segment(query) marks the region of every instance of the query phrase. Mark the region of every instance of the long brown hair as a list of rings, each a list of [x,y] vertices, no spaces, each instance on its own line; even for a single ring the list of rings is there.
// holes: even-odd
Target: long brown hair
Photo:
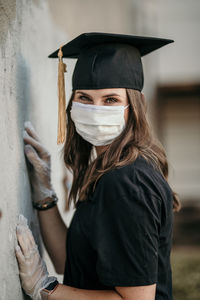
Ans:
[[[154,166],[156,166],[167,181],[168,179],[168,164],[165,151],[161,143],[153,136],[151,128],[146,117],[147,105],[143,94],[136,90],[130,89],[126,89],[127,94],[130,105],[127,124],[125,128],[121,134],[116,138],[115,138],[111,144],[107,145],[106,150],[96,157],[97,158],[92,159],[92,151],[93,145],[86,141],[76,132],[74,123],[71,118],[70,113],[71,107],[75,92],[72,93],[68,106],[66,110],[67,116],[67,126],[66,141],[63,148],[63,156],[66,167],[72,172],[73,176],[72,186],[67,201],[67,209],[69,209],[71,203],[73,200],[75,208],[78,200],[82,201],[86,200],[90,191],[94,191],[98,179],[106,172],[117,167],[126,165],[134,162],[139,155],[143,156],[146,160],[152,162]],[[174,191],[173,193],[173,211],[180,211],[181,205],[178,196]]]

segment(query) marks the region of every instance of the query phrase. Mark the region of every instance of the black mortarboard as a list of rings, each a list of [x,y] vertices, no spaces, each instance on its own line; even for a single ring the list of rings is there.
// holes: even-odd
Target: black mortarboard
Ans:
[[[59,58],[59,62],[62,63],[62,58],[78,58],[73,74],[72,81],[72,89],[93,89],[116,88],[131,88],[141,91],[143,87],[143,71],[141,57],[163,46],[175,41],[172,40],[159,38],[120,34],[95,32],[83,33],[48,56],[50,58]],[[59,83],[64,83],[64,79],[61,75]],[[60,66],[60,70],[64,71],[64,65]],[[60,91],[60,95],[64,93],[64,91]]]

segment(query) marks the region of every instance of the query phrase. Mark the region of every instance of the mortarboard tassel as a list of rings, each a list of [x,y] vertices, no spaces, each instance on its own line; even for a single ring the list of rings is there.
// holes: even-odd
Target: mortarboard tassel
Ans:
[[[66,106],[65,89],[65,85],[64,72],[66,72],[66,65],[67,64],[63,63],[63,54],[61,48],[63,47],[61,46],[58,52],[59,63],[58,66],[58,101],[59,99],[58,108],[58,123],[57,140],[57,144],[60,144],[65,142],[66,134]]]

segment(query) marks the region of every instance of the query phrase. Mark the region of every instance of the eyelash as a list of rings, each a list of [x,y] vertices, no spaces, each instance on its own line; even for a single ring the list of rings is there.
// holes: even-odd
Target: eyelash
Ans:
[[[107,99],[106,97],[106,100],[110,99],[115,100],[111,102],[118,102],[118,100],[117,99],[112,97],[108,97]],[[83,100],[85,100],[81,98],[87,98],[85,99],[89,100],[91,99],[85,96],[79,96],[79,99]],[[110,102],[109,101],[109,103],[110,103]]]

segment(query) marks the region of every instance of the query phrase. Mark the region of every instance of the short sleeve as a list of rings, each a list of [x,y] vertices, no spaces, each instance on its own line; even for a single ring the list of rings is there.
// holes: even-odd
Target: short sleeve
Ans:
[[[113,170],[102,176],[98,183],[93,199],[93,204],[91,214],[90,233],[89,238],[92,246],[96,252],[97,257],[96,264],[96,272],[101,283],[110,286],[135,286],[152,284],[157,282],[158,262],[158,247],[160,224],[160,199],[153,194],[147,182],[142,182],[133,168],[124,167],[124,168]]]

